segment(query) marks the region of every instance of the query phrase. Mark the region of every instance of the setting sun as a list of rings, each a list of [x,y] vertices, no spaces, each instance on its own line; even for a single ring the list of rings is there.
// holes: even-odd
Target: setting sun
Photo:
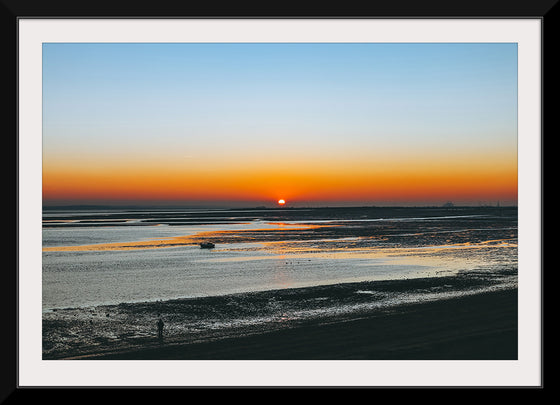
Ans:
[[[278,199],[278,204],[280,205],[284,205],[286,203],[284,199],[280,199],[279,201]]]

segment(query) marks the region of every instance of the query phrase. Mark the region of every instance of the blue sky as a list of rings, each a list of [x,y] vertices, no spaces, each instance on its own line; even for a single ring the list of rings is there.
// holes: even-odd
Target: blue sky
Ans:
[[[264,136],[263,125],[273,132],[291,130],[299,134],[305,127],[308,133],[348,133],[369,138],[379,132],[398,134],[405,138],[437,136],[459,137],[470,133],[475,139],[486,137],[485,128],[499,131],[494,135],[508,137],[516,124],[516,44],[44,44],[44,106],[45,130],[58,126],[58,133],[68,132],[70,125],[105,129],[95,135],[112,137],[116,130],[134,131],[135,135],[152,135],[149,130],[164,127],[176,130],[179,137],[182,129],[204,134],[221,131],[225,125],[232,131]]]
[[[439,149],[443,155],[460,150],[492,150],[515,159],[517,139],[517,44],[337,44],[333,43],[273,44],[119,44],[45,43],[43,47],[43,135],[45,160],[70,158],[78,153],[92,157],[108,153],[124,159],[133,154],[158,154],[171,159],[180,151],[181,156],[244,155],[249,149],[255,154],[268,154],[273,147],[284,153],[308,151],[310,157],[318,154],[359,153],[400,150],[412,153]]]

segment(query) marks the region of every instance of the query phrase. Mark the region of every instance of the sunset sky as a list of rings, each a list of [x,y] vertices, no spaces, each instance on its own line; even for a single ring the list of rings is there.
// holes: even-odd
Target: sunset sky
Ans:
[[[517,204],[517,44],[366,44],[326,43],[258,44],[218,43],[162,44],[70,44],[43,43],[43,204],[169,204],[231,206],[275,205],[282,198],[287,206],[354,205],[439,205],[451,200],[455,204]]]

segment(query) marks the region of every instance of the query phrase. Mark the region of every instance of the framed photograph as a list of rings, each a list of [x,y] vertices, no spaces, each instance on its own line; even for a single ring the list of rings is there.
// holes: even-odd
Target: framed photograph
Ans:
[[[542,64],[544,15],[304,17],[265,18],[157,16],[17,16],[18,263],[17,272],[17,388],[61,387],[542,387]]]

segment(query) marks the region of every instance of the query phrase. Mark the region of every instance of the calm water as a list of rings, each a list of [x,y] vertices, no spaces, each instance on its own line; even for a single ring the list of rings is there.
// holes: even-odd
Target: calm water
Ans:
[[[362,281],[426,277],[454,274],[459,271],[480,269],[486,271],[500,268],[517,266],[517,209],[399,209],[361,209],[255,210],[224,211],[176,210],[92,210],[74,211],[44,210],[43,219],[43,310],[111,304],[221,295],[234,293]],[[216,249],[202,249],[196,244],[203,237],[216,242]]]

